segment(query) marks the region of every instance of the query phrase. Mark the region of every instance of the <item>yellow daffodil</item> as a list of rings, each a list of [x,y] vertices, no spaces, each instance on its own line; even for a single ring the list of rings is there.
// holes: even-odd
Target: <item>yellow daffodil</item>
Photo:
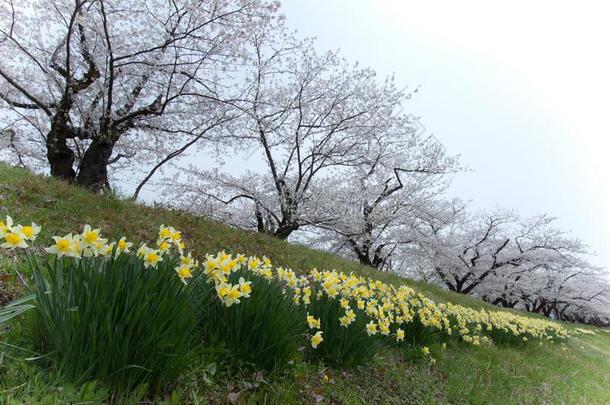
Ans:
[[[173,230],[171,233],[170,238],[175,244],[180,243],[181,239],[181,232],[179,231]]]
[[[390,322],[386,319],[387,320],[380,321],[378,327],[379,325],[379,330],[381,334],[386,336],[390,334]]]
[[[172,233],[172,229],[168,227],[165,227],[165,225],[161,225],[159,228],[158,240],[158,244],[161,242],[171,238]]]
[[[162,242],[158,243],[158,249],[161,254],[165,254],[169,250],[171,246],[169,242],[165,241],[160,241]]]
[[[65,256],[68,257],[80,257],[80,251],[75,249],[75,238],[71,233],[62,237],[56,236],[53,237],[55,244],[45,249],[49,253],[57,255],[59,257]]]
[[[260,259],[259,259],[255,257],[250,257],[248,260],[248,269],[253,270],[257,269],[261,264]]]
[[[307,322],[309,326],[309,328],[314,329],[319,329],[321,325],[320,324],[320,320],[310,315],[307,315]]]
[[[3,238],[7,233],[12,232],[13,221],[11,217],[7,216],[5,222],[4,222],[0,220],[0,238]]]
[[[241,294],[244,298],[249,298],[250,296],[251,291],[252,293],[251,282],[249,281],[245,281],[244,277],[240,277],[239,282],[239,290]]]
[[[9,232],[4,235],[5,242],[0,245],[4,249],[12,250],[16,248],[27,248],[28,246],[25,240],[25,238],[19,227],[15,227]]]
[[[159,262],[164,260],[163,259],[161,255],[158,251],[148,248],[145,252],[144,250],[143,259],[145,268],[150,268],[148,267],[156,268]]]
[[[314,335],[312,336],[311,340],[311,344],[314,349],[316,349],[320,343],[324,340],[322,336],[323,331],[319,331]]]
[[[130,249],[133,245],[133,243],[128,242],[124,236],[116,243],[117,251],[116,249],[117,253],[130,253]]]
[[[116,243],[113,242],[113,243],[106,245],[100,248],[100,252],[99,254],[104,257],[110,257],[115,249]]]
[[[356,316],[353,310],[349,309],[348,309],[343,317],[339,318],[340,324],[341,326],[348,327],[356,318]]]
[[[151,249],[146,245],[148,244],[144,243],[140,245],[140,246],[136,252],[136,254],[139,258],[143,258],[146,252]]]
[[[25,239],[31,241],[35,241],[37,237],[41,230],[41,227],[34,223],[31,223],[31,225],[21,227],[21,231]]]
[[[91,248],[97,249],[100,243],[105,244],[108,240],[101,238],[100,234],[101,230],[99,229],[92,229],[90,225],[86,224],[81,235],[81,241],[84,248],[88,247]]]
[[[186,255],[181,255],[180,260],[182,265],[190,267],[194,267],[195,265],[195,261],[192,257],[190,252],[185,256]]]
[[[368,335],[371,336],[377,334],[377,325],[374,321],[370,321],[366,326],[366,330]]]
[[[233,285],[225,283],[221,283],[216,286],[217,295],[223,302],[227,307],[240,303],[239,299],[242,295],[239,289],[239,285]]]
[[[396,340],[399,342],[403,341],[405,336],[405,331],[399,328],[396,332]]]
[[[186,284],[186,279],[191,278],[192,276],[191,270],[190,266],[187,266],[183,264],[175,268],[175,270],[177,273],[182,282]]]

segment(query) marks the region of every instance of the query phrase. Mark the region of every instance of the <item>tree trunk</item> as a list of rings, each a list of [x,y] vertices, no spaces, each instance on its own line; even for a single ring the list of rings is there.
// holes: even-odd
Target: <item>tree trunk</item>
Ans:
[[[365,266],[375,267],[373,261],[371,261],[368,255],[364,254],[358,254],[359,263]]]
[[[95,192],[99,192],[109,187],[107,172],[108,163],[113,151],[114,143],[104,140],[94,140],[85,153],[81,161],[78,175],[76,179],[77,184],[88,189]]]
[[[71,148],[67,144],[67,138],[72,135],[69,133],[70,129],[65,124],[62,120],[56,118],[51,124],[51,128],[46,138],[47,157],[50,167],[51,176],[65,180],[69,182],[74,182],[76,174],[73,167],[75,159],[75,155]]]
[[[274,231],[273,235],[283,240],[286,240],[292,232],[296,231],[299,227],[299,225],[294,223],[290,223],[286,224],[280,224],[278,228]]]

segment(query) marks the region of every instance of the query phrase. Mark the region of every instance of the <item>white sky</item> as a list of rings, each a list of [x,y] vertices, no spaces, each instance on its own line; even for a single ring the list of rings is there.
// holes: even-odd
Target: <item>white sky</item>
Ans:
[[[283,0],[282,6],[288,25],[297,30],[300,36],[315,36],[319,50],[341,49],[344,56],[376,69],[381,75],[395,73],[398,83],[420,90],[406,107],[407,111],[421,117],[424,126],[453,153],[459,154],[472,171],[458,176],[451,191],[453,195],[469,200],[478,208],[514,208],[526,215],[546,212],[559,218],[559,225],[585,240],[599,255],[593,262],[610,268],[610,252],[606,249],[610,241],[610,186],[603,173],[610,173],[610,115],[608,98],[610,94],[610,2],[513,1],[509,2],[477,1],[323,0]]]

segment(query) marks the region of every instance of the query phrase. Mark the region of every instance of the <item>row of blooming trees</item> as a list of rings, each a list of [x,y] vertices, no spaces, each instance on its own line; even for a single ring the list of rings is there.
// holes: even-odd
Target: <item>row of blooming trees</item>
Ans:
[[[275,0],[165,0],[143,1],[92,0],[4,1],[0,5],[0,113],[2,157],[27,167],[48,168],[50,174],[98,192],[109,189],[112,182],[133,184],[133,197],[137,199],[144,185],[166,170],[173,174],[171,182],[160,183],[176,192],[171,204],[241,227],[327,249],[373,267],[418,277],[461,293],[476,295],[494,304],[533,311],[562,319],[596,321],[608,318],[609,289],[601,270],[588,264],[584,244],[557,229],[549,217],[522,218],[512,212],[501,211],[473,214],[465,203],[445,197],[452,176],[463,169],[456,156],[449,155],[434,138],[421,133],[412,116],[402,111],[411,93],[397,86],[392,76],[381,80],[373,70],[348,62],[337,52],[317,53],[312,40],[301,40],[285,29]],[[225,168],[221,161],[244,150],[250,151],[246,169],[237,174]],[[198,158],[189,160],[181,159],[190,152]]]
[[[571,237],[553,225],[555,219],[545,215],[528,218],[522,218],[512,212],[498,211],[472,214],[462,210],[457,216],[451,211],[452,222],[430,224],[428,233],[409,254],[418,258],[410,263],[405,262],[401,270],[410,274],[417,273],[426,280],[435,282],[457,292],[475,295],[491,303],[505,307],[523,309],[561,319],[578,321],[586,319],[597,322],[607,322],[607,309],[610,302],[610,290],[603,270],[587,263],[588,250],[581,240]]]

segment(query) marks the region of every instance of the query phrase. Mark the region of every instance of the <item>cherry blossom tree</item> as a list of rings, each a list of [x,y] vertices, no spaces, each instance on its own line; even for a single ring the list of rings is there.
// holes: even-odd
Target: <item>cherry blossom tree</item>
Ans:
[[[100,190],[108,185],[108,165],[126,160],[152,148],[170,154],[202,136],[208,136],[211,129],[230,118],[225,108],[214,108],[223,97],[233,67],[239,60],[244,39],[253,30],[272,22],[278,5],[275,1],[253,0],[136,0],[128,2],[113,0],[20,0],[5,0],[0,7],[0,50],[3,55],[0,65],[0,97],[3,109],[2,117],[16,136],[4,141],[21,161],[46,155],[51,174],[94,190]]]
[[[393,130],[387,132],[368,148],[368,159],[358,166],[350,167],[336,175],[332,181],[327,181],[323,190],[317,193],[319,204],[324,206],[327,220],[317,225],[320,231],[317,237],[318,243],[326,241],[332,250],[355,258],[362,264],[381,269],[391,269],[391,259],[397,253],[404,254],[403,250],[418,241],[422,235],[419,229],[431,216],[436,215],[437,207],[441,202],[439,197],[449,184],[448,174],[455,173],[459,168],[457,158],[446,155],[442,145],[432,138],[418,132],[408,116],[395,120]]]
[[[402,101],[406,100],[407,94],[395,86],[392,77],[380,82],[373,70],[349,64],[335,52],[328,52],[320,55],[315,52],[310,41],[299,41],[286,34],[280,42],[265,35],[253,35],[251,39],[251,59],[252,71],[247,75],[248,91],[243,98],[233,104],[243,113],[238,122],[237,129],[230,137],[232,144],[239,148],[253,148],[253,161],[267,168],[255,175],[250,172],[240,176],[230,176],[222,170],[205,171],[194,168],[186,173],[186,179],[179,190],[190,207],[194,201],[206,201],[202,206],[213,207],[211,212],[237,225],[257,229],[284,239],[303,226],[326,222],[325,214],[320,215],[317,191],[322,189],[329,176],[344,169],[358,166],[369,159],[370,145],[399,128],[398,122],[406,123],[400,111]]]

